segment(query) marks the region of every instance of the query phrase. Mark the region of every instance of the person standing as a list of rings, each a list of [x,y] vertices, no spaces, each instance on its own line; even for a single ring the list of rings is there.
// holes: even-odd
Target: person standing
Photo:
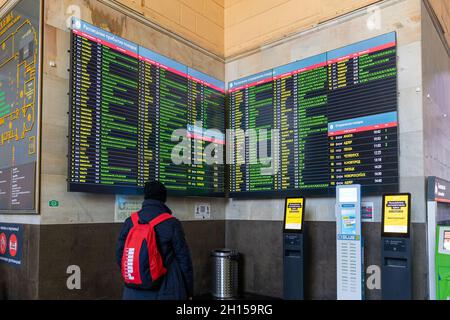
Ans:
[[[145,183],[145,199],[142,205],[142,209],[133,217],[127,218],[122,227],[119,237],[116,250],[116,256],[117,262],[122,271],[124,251],[129,234],[135,224],[149,224],[154,219],[162,221],[154,227],[157,248],[162,259],[163,265],[167,271],[161,278],[156,288],[146,289],[138,288],[125,284],[123,295],[123,300],[183,300],[192,299],[193,295],[193,269],[190,251],[186,242],[184,232],[180,221],[170,216],[172,212],[165,204],[167,197],[167,189],[159,180]]]

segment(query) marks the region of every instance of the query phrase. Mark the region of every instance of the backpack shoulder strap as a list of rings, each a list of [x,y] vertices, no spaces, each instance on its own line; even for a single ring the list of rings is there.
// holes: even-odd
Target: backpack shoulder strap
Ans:
[[[174,219],[174,218],[171,214],[167,213],[162,213],[164,214],[161,214],[152,220],[151,219],[150,226],[153,228],[159,224],[165,221],[170,219]]]
[[[139,217],[138,212],[134,212],[136,213],[131,214],[131,218],[133,225],[133,226],[137,226],[139,223]]]

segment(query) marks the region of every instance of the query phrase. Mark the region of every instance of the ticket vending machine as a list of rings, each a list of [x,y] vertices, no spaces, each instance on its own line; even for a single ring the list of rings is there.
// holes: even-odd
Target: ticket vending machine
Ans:
[[[337,235],[337,300],[364,300],[364,290],[363,259],[364,255],[363,248],[363,239],[361,233],[361,185],[346,185],[344,186],[337,186],[336,191],[336,196],[337,200],[336,207]]]
[[[450,221],[446,221],[437,226],[436,253],[435,252],[436,260],[436,300],[450,300]]]
[[[284,299],[289,300],[304,300],[304,286],[305,282],[304,278],[305,268],[305,250],[304,227],[304,218],[305,198],[287,198],[285,204],[285,209],[283,229],[283,285]]]
[[[381,256],[381,292],[383,300],[412,300],[412,261],[411,238],[410,226],[411,208],[411,194],[388,194],[383,196],[382,225]]]
[[[437,177],[428,177],[427,208],[427,220],[428,228],[427,233],[428,255],[429,293],[430,300],[450,300],[450,182]]]

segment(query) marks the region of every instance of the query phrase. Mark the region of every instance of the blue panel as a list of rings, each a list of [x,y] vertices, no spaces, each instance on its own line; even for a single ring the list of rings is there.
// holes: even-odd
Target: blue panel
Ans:
[[[228,89],[230,90],[234,88],[243,86],[258,82],[262,80],[269,79],[273,78],[273,70],[270,70],[246,77],[228,83]]]
[[[301,63],[300,61],[296,61],[273,69],[273,77],[277,77],[281,75],[296,71],[301,69]]]
[[[297,61],[280,67],[274,69],[273,72],[273,76],[275,77],[291,72],[295,71],[314,66],[320,64],[327,62],[327,58],[326,54],[321,54],[319,55],[313,56],[308,58]]]
[[[223,90],[225,89],[225,83],[217,79],[203,73],[191,68],[188,68],[188,75],[212,85]]]
[[[188,67],[184,65],[171,59],[157,53],[146,48],[139,46],[139,55],[143,57],[159,63],[165,66],[180,72],[187,75],[188,71]]]
[[[327,52],[327,60],[331,60],[346,56],[347,55],[355,53],[385,45],[396,41],[396,32],[386,34],[367,40],[363,41],[347,46],[334,50]]]
[[[395,122],[399,121],[398,120],[397,112],[391,112],[389,113],[381,114],[364,117],[339,121],[337,122],[329,123],[329,132],[332,132],[352,129],[364,127],[368,127],[381,124],[385,124]]]
[[[132,42],[126,40],[122,38],[111,33],[96,27],[92,25],[77,18],[72,18],[72,30],[78,30],[85,33],[104,41],[136,54],[138,54],[138,45]]]

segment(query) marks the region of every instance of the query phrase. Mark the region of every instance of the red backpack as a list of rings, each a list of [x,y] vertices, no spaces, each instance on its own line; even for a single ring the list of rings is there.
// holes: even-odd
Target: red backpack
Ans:
[[[130,230],[125,243],[122,259],[122,276],[127,286],[140,289],[156,289],[162,278],[168,272],[164,266],[162,258],[157,246],[155,228],[159,224],[174,217],[167,213],[161,214],[146,224],[140,224],[137,211],[131,215],[133,226]]]

